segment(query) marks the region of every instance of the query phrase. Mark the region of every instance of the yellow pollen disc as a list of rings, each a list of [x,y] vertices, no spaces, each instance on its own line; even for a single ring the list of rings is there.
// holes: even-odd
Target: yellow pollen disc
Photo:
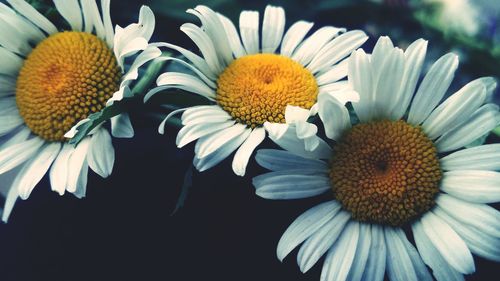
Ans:
[[[33,133],[48,141],[65,141],[64,134],[79,121],[85,118],[90,114],[100,111],[104,107],[107,100],[118,90],[121,77],[121,72],[114,54],[104,41],[89,33],[79,32],[61,32],[53,35],[38,44],[25,61],[17,80],[16,99],[20,114]]]
[[[258,54],[241,57],[237,59],[224,70],[217,82],[217,101],[220,106],[239,122],[252,127],[260,126],[267,121],[277,123],[285,123],[285,110],[287,105],[291,105],[309,109],[315,104],[318,93],[318,86],[315,78],[311,72],[298,63],[284,56],[273,54]]]
[[[420,127],[414,127],[403,121],[378,121],[354,126],[350,131],[346,132],[335,148],[331,166],[330,176],[335,197],[347,211],[351,213],[353,218],[365,222],[401,226],[417,218],[434,206],[434,199],[439,190],[439,185],[442,175],[436,149],[432,141],[425,135]]]

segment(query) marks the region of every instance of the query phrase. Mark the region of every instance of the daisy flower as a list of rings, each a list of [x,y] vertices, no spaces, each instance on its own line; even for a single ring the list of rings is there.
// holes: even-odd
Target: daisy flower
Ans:
[[[326,135],[334,141],[332,146],[305,153],[298,147],[286,150],[259,150],[255,158],[260,165],[272,171],[254,178],[253,183],[259,196],[270,199],[293,199],[310,197],[331,191],[334,199],[312,208],[297,218],[284,233],[278,245],[277,254],[281,261],[295,248],[301,244],[297,259],[301,271],[306,272],[325,254],[321,280],[383,280],[386,271],[390,280],[433,280],[426,266],[432,268],[432,273],[437,280],[463,280],[463,274],[471,274],[476,270],[471,252],[489,260],[500,261],[500,212],[486,204],[500,201],[500,150],[500,144],[490,144],[467,148],[463,147],[491,131],[500,121],[499,106],[484,103],[496,86],[494,79],[486,77],[471,82],[440,103],[452,81],[458,62],[457,56],[451,53],[443,56],[432,65],[415,92],[427,48],[427,42],[420,39],[411,44],[405,52],[394,46],[388,37],[381,37],[370,57],[361,49],[354,52],[349,59],[349,83],[360,95],[360,102],[352,104],[360,122],[352,124],[347,110],[334,99],[324,102],[323,119]],[[409,242],[404,230],[411,230],[416,246]]]
[[[123,28],[118,26],[113,30],[110,14],[110,0],[101,0],[99,8],[95,0],[54,0],[55,7],[68,24],[69,30],[57,27],[24,0],[7,0],[10,6],[0,3],[0,59],[3,63],[0,67],[0,175],[13,177],[13,182],[9,186],[2,218],[6,222],[17,198],[27,199],[35,186],[46,173],[50,173],[51,188],[62,195],[66,191],[73,193],[80,198],[85,195],[88,171],[89,167],[102,177],[110,176],[114,162],[114,151],[110,134],[103,126],[97,127],[76,146],[70,145],[67,140],[77,132],[76,127],[85,123],[89,115],[100,111],[114,102],[130,95],[129,84],[138,78],[138,67],[162,54],[159,49],[147,44],[154,30],[154,15],[148,7],[141,7],[139,22]],[[116,137],[131,137],[133,132],[128,115],[122,114],[113,118],[111,123],[112,135]],[[125,66],[125,59],[140,52],[131,65]],[[3,179],[1,185],[8,184]]]
[[[347,62],[343,59],[367,40],[365,33],[358,30],[348,32],[344,29],[328,26],[320,28],[309,36],[313,23],[303,21],[295,22],[285,33],[285,11],[280,7],[267,6],[264,13],[261,32],[259,26],[259,13],[255,11],[242,11],[239,20],[239,32],[229,19],[204,6],[198,6],[187,11],[200,19],[202,27],[187,22],[179,28],[188,35],[201,51],[201,57],[181,47],[166,43],[160,45],[176,50],[188,60],[171,59],[189,68],[190,73],[166,72],[157,79],[158,87],[146,95],[145,101],[163,90],[173,88],[187,91],[206,97],[212,105],[196,106],[178,111],[173,114],[183,111],[182,120],[183,127],[177,135],[177,146],[182,147],[197,140],[195,151],[194,166],[201,171],[211,168],[236,151],[232,164],[233,172],[243,177],[250,157],[255,149],[266,137],[266,131],[272,139],[279,139],[283,142],[293,141],[292,135],[297,135],[307,150],[314,150],[320,142],[316,135],[317,127],[306,122],[309,116],[316,114],[318,96],[332,95],[332,91],[346,86],[345,82],[338,82],[347,75]],[[334,97],[342,103],[355,100],[357,96],[346,95]],[[164,122],[159,128],[162,133]]]

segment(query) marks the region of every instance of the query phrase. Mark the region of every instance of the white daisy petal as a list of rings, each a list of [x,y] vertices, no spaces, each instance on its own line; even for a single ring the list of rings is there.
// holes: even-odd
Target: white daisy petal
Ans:
[[[79,199],[81,199],[85,197],[88,178],[88,171],[89,165],[88,167],[88,162],[85,160],[83,163],[77,182],[76,186],[76,190],[73,194]]]
[[[373,64],[372,65],[378,69],[378,80],[374,82],[376,86],[374,90],[374,100],[375,102],[373,106],[374,112],[378,118],[389,118],[392,111],[397,105],[398,107],[397,101],[394,95],[396,91],[394,89],[400,89],[404,71],[404,54],[402,50],[398,48],[394,48],[389,51],[386,58],[380,66]]]
[[[279,46],[282,40],[283,35],[285,26],[285,13],[284,9],[280,7],[276,7],[268,5],[265,10],[262,28],[262,53],[274,53]]]
[[[8,23],[1,13],[0,15],[0,33],[3,36],[0,36],[0,45],[9,51],[26,56],[33,50],[29,43],[29,38],[24,34],[20,34],[20,30]]]
[[[235,121],[224,121],[226,122],[209,123],[211,124],[204,123],[189,125],[184,126],[179,132],[176,139],[176,143],[179,149],[190,143],[198,139],[219,131],[226,129],[234,125]]]
[[[417,276],[417,279],[420,281],[429,280],[427,281],[432,281],[433,279],[431,275],[423,261],[419,253],[415,248],[405,236],[402,236],[402,240],[405,245],[408,254],[412,262],[413,267]]]
[[[58,192],[61,196],[64,195],[67,186],[68,170],[69,172],[68,166],[70,157],[74,150],[72,146],[68,144],[64,144],[62,148],[54,162],[50,170],[50,179],[51,189],[56,192]]]
[[[457,92],[451,96],[435,109],[425,121],[422,126],[427,136],[431,139],[435,139],[447,131],[455,127],[466,120],[485,102],[486,96],[486,90],[482,83],[477,83],[477,80],[469,83]]]
[[[18,32],[18,37],[25,39],[26,43],[31,42],[37,43],[41,41],[47,37],[37,26],[32,23],[27,19],[21,16],[4,3],[0,3],[0,14],[3,20],[11,27]]]
[[[326,26],[319,29],[315,32],[308,38],[301,43],[296,49],[291,58],[302,65],[307,66],[324,46],[341,32],[346,30],[342,28],[338,28],[330,26]]]
[[[82,6],[82,9],[85,21],[90,21],[91,27],[95,28],[95,32],[98,37],[102,39],[106,39],[106,34],[103,21],[102,21],[98,6],[95,0],[86,0],[81,2]],[[93,30],[84,30],[87,32],[91,32]],[[88,27],[86,23],[86,28]]]
[[[287,127],[283,134],[278,138],[276,136],[276,131],[272,128],[274,124],[266,122],[263,127],[265,128],[269,134],[269,138],[278,145],[282,148],[302,157],[317,159],[328,159],[331,155],[332,151],[330,147],[327,143],[322,140],[318,138],[318,145],[316,149],[312,151],[307,151],[305,148],[304,140],[297,138],[295,128],[292,126]]]
[[[170,88],[175,88],[180,89],[194,93],[205,97],[214,99],[216,95],[214,90],[207,86],[203,81],[192,75],[178,72],[168,72],[159,76],[157,80],[157,84],[159,87],[147,93],[143,100],[146,102],[152,97],[156,94],[163,90]]]
[[[39,12],[32,6],[24,0],[6,0],[18,13],[22,15],[29,20],[38,27],[46,32],[46,33],[51,34],[58,32],[57,28],[44,16]]]
[[[11,132],[18,127],[24,123],[24,121],[17,111],[18,110],[15,110],[11,112],[13,113],[8,113],[7,111],[3,111],[4,116],[0,116],[0,137],[10,133]]]
[[[187,58],[188,60],[192,62],[194,66],[206,76],[210,79],[214,81],[217,80],[218,74],[214,73],[210,68],[205,60],[199,56],[188,50],[178,46],[172,44],[166,43],[153,43],[152,46],[162,47],[166,47],[177,51]]]
[[[463,281],[464,279],[463,275],[450,266],[430,240],[424,230],[421,222],[417,220],[412,226],[413,233],[416,244],[420,255],[426,264],[433,270],[433,274],[437,281]]]
[[[500,173],[492,171],[464,170],[455,170],[453,171],[445,172],[441,181],[440,189],[455,197],[471,202],[478,203],[492,203],[500,201]]]
[[[14,168],[28,160],[32,158],[44,143],[43,139],[36,137],[32,138],[32,139],[3,148],[0,152],[0,175]]]
[[[287,31],[284,36],[281,44],[281,48],[280,52],[282,56],[291,57],[296,48],[300,44],[307,34],[312,27],[313,23],[302,21],[298,21],[291,26]]]
[[[240,176],[244,176],[248,162],[252,154],[255,149],[265,139],[266,133],[263,127],[254,129],[246,140],[237,151],[234,157],[232,164],[232,168],[235,174]]]
[[[350,60],[346,59],[341,62],[329,68],[329,70],[320,74],[317,75],[316,79],[317,85],[321,86],[339,81],[347,76],[348,68],[348,63],[349,61]]]
[[[387,248],[385,242],[383,227],[378,225],[372,225],[371,230],[371,242],[368,259],[361,279],[363,281],[382,281],[384,278],[387,256]]]
[[[2,87],[0,89],[0,97],[10,96],[15,94],[16,88],[16,80],[13,78],[6,76],[0,76],[0,85],[2,85]]]
[[[379,79],[381,74],[380,72],[380,68],[393,50],[394,48],[393,42],[391,40],[388,36],[381,36],[377,41],[374,47],[370,60],[372,65],[375,66],[372,70],[373,76],[373,81],[376,85]]]
[[[257,163],[263,167],[272,171],[283,171],[297,169],[303,169],[307,166],[307,169],[314,170],[322,172],[327,172],[329,168],[326,162],[319,160],[301,157],[284,150],[268,149],[261,149],[257,151],[256,158]]]
[[[370,121],[372,117],[373,92],[371,67],[369,59],[364,50],[360,49],[353,53],[349,59],[348,78],[349,83],[353,89],[359,94],[360,98],[359,102],[353,104],[354,109],[360,121],[365,122]]]
[[[26,141],[31,134],[31,130],[27,127],[23,126],[16,132],[7,138],[6,139],[5,141],[1,143],[0,147],[0,151],[1,151],[5,148]]]
[[[409,46],[404,53],[405,57],[405,63],[403,76],[401,82],[401,87],[400,91],[397,91],[397,96],[394,101],[396,105],[393,109],[391,120],[400,120],[406,112],[413,96],[422,69],[426,54],[428,41],[422,39],[418,39]]]
[[[103,22],[106,35],[105,37],[106,39],[107,44],[112,48],[114,43],[114,34],[113,25],[111,20],[110,9],[110,1],[112,0],[101,0],[101,6],[103,17]]]
[[[235,138],[231,139],[224,145],[220,147],[212,153],[200,159],[196,156],[193,163],[197,169],[201,172],[209,169],[218,164],[225,159],[239,147],[248,137],[252,130],[246,129],[243,133],[239,135]]]
[[[329,251],[325,260],[324,263],[320,279],[322,281],[344,281],[347,277],[355,256],[359,235],[359,223],[351,220],[345,228],[340,237],[333,245]]]
[[[136,80],[139,75],[139,68],[148,62],[152,60],[161,56],[162,52],[157,47],[153,46],[149,46],[136,57],[133,63],[128,70],[122,77],[120,86],[122,87],[129,84],[131,80]]]
[[[351,216],[348,212],[340,211],[338,214],[307,239],[301,247],[297,255],[297,262],[300,268],[303,273],[307,272],[310,268],[314,266],[319,259],[326,253],[337,240],[344,229]]]
[[[341,205],[335,201],[330,201],[318,205],[308,210],[298,217],[287,229],[280,239],[277,249],[277,258],[281,261],[296,247],[321,228],[337,214],[341,210]]]
[[[204,31],[209,37],[214,44],[217,44],[216,52],[221,61],[224,62],[225,66],[229,65],[233,61],[232,51],[226,32],[220,32],[224,30],[224,26],[219,17],[214,11],[207,7],[202,5],[198,5],[195,9],[188,9],[187,12],[192,14],[196,16],[200,19]]]
[[[357,249],[356,248],[355,258],[353,261],[349,274],[346,280],[355,281],[360,281],[362,277],[365,270],[366,266],[370,253],[370,248],[372,243],[371,226],[370,224],[360,223],[360,231]]]
[[[82,18],[81,9],[78,0],[54,0],[55,7],[61,15],[71,26],[72,30],[77,31],[81,31],[83,26],[82,22]]]
[[[337,63],[342,59],[349,55],[356,49],[360,47],[369,38],[363,31],[357,30],[353,30],[340,35],[327,44],[317,52],[314,57],[310,63],[307,67],[312,73],[315,73],[329,69],[333,65]]]
[[[232,21],[226,17],[220,14],[218,14],[218,16],[220,20],[223,25],[225,31],[234,57],[238,58],[242,56],[246,55],[246,51],[242,45],[240,37],[236,28]]]
[[[329,177],[326,175],[318,175],[312,171],[304,171],[303,173],[312,172],[312,174],[291,174],[292,170],[287,171],[271,172],[253,178],[253,184],[256,189],[256,195],[266,199],[279,200],[301,199],[316,196],[325,192],[331,188],[331,183]]]
[[[487,101],[490,101],[495,93],[495,91],[497,87],[497,82],[495,78],[493,77],[484,77],[474,80],[475,81],[482,83],[483,85],[486,89]]]
[[[163,57],[155,59],[157,60],[168,61],[172,61],[178,63],[192,71],[208,86],[213,89],[216,89],[217,87],[216,83],[204,74],[197,68],[193,65],[187,62],[177,58],[171,57]]]
[[[258,53],[260,48],[259,39],[259,12],[255,11],[243,11],[240,15],[239,21],[241,38],[247,54],[254,54]]]
[[[4,223],[7,223],[11,213],[17,200],[19,196],[18,190],[17,186],[18,186],[20,181],[24,176],[25,172],[23,171],[24,166],[26,166],[26,163],[25,165],[20,167],[15,170],[13,174],[14,178],[11,183],[7,193],[5,197],[5,202],[3,207],[3,211],[0,209],[1,218]],[[8,184],[7,182],[3,181],[4,184]]]
[[[24,62],[22,58],[8,50],[0,46],[0,61],[2,61],[2,65],[0,67],[0,74],[9,75],[7,76],[15,77],[21,68]]]
[[[111,118],[111,123],[112,133],[113,137],[118,138],[132,138],[134,135],[134,131],[131,123],[130,118],[128,113],[123,113],[118,115]]]
[[[87,158],[88,163],[90,168],[99,175],[104,178],[110,176],[113,169],[115,158],[115,153],[111,137],[107,130],[101,127],[94,135],[92,135]]]
[[[385,237],[385,241],[387,248],[387,273],[390,280],[395,281],[408,281],[413,280],[418,281],[417,276],[412,263],[411,258],[407,250],[404,240],[407,239],[406,236],[402,230],[398,228],[386,227],[384,230]]]
[[[182,115],[182,125],[192,125],[200,123],[204,120],[210,123],[216,120],[211,119],[219,119],[222,121],[230,120],[232,117],[218,105],[208,105],[204,106],[196,106],[188,108]]]
[[[319,108],[318,112],[321,119],[324,125],[325,133],[327,137],[333,140],[338,140],[346,130],[351,128],[351,122],[349,113],[346,107],[330,94],[327,93],[319,95],[318,100],[318,104]]]
[[[444,157],[445,158],[440,159],[440,165],[443,170],[500,170],[500,144],[487,144],[457,151]]]
[[[310,111],[301,107],[297,106],[286,105],[285,114],[286,123],[288,124],[305,121],[310,117]]]
[[[23,169],[25,174],[19,182],[17,187],[19,194],[20,198],[26,200],[29,196],[36,185],[42,178],[46,173],[61,149],[61,143],[50,143],[41,148],[35,157],[30,160]]]
[[[79,184],[79,180],[82,169],[85,168],[87,161],[86,161],[88,149],[91,142],[91,137],[86,137],[78,144],[71,155],[69,161],[68,168],[67,191],[73,193],[77,191]]]
[[[189,23],[186,23],[181,26],[180,30],[190,37],[193,42],[197,45],[201,52],[204,58],[211,70],[215,73],[219,73],[223,71],[223,67],[222,62],[218,57],[214,43],[209,36],[205,33],[203,29],[193,24]]]
[[[436,199],[437,205],[443,209],[449,215],[461,223],[470,225],[480,231],[489,235],[500,238],[500,226],[498,223],[500,220],[500,212],[493,208],[485,204],[470,203],[445,194],[440,194]]]
[[[433,212],[451,226],[464,241],[472,252],[482,257],[487,259],[492,260],[499,262],[500,260],[500,238],[492,236],[482,232],[475,228],[465,224],[463,224],[449,216],[444,210],[437,206],[433,211]]]
[[[454,129],[447,132],[438,139],[435,144],[439,152],[448,152],[462,147],[471,143],[475,140],[486,134],[496,127],[500,122],[499,106],[492,104],[486,104],[474,112],[467,121],[464,122]]]
[[[424,121],[439,103],[445,94],[453,79],[455,71],[458,66],[458,57],[452,53],[448,53],[435,62],[425,76],[419,87],[411,105],[408,118],[408,123],[418,125]]]
[[[472,274],[475,270],[474,260],[471,253],[464,241],[460,237],[447,223],[430,211],[429,211],[420,219],[423,230],[434,246],[448,263],[459,272],[465,274]]]
[[[246,125],[240,124],[238,123],[226,129],[216,132],[204,137],[200,138],[197,143],[195,149],[196,154],[198,158],[203,158],[207,156],[224,145],[231,140],[236,138],[243,133],[248,130]]]

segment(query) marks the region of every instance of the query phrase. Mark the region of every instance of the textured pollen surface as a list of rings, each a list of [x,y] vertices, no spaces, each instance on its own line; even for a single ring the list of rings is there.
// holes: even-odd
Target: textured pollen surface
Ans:
[[[420,127],[414,127],[403,121],[379,121],[371,123],[357,125],[347,132],[336,146],[331,164],[330,176],[335,197],[352,216],[359,221],[397,226],[401,226],[417,218],[434,206],[434,199],[439,190],[439,183],[442,175],[436,149],[433,143],[423,132]]]
[[[252,127],[260,126],[267,121],[277,123],[285,123],[285,110],[287,105],[291,105],[309,109],[315,104],[318,93],[318,86],[312,73],[296,62],[286,57],[274,54],[256,54],[239,58],[226,68],[217,81],[217,101],[220,106],[239,122]]]
[[[103,40],[89,33],[79,32],[61,32],[53,35],[38,44],[25,61],[17,80],[16,99],[20,114],[33,133],[48,141],[65,141],[64,134],[79,121],[85,118],[90,114],[100,111],[105,105],[106,101],[118,90],[121,77],[121,72],[115,57],[113,53]]]

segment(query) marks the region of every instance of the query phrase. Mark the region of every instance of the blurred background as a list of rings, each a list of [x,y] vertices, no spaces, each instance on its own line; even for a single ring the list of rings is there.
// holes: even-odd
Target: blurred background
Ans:
[[[113,175],[105,180],[94,174],[89,174],[87,198],[79,200],[68,194],[62,197],[51,191],[47,177],[36,187],[28,201],[18,201],[8,224],[0,224],[0,280],[175,280],[285,280],[290,281],[319,280],[322,260],[306,274],[300,273],[295,258],[297,249],[282,264],[277,260],[275,252],[277,243],[283,232],[296,217],[314,205],[329,199],[329,195],[303,200],[281,202],[264,200],[255,196],[250,177],[263,172],[252,160],[245,179],[232,174],[230,159],[206,173],[193,172],[192,181],[184,205],[175,215],[171,215],[181,195],[186,171],[191,165],[193,145],[179,150],[175,146],[176,128],[167,128],[165,136],[157,135],[158,120],[150,117],[142,108],[132,113],[136,137],[131,140],[115,140],[116,160]],[[496,0],[424,0],[420,1],[390,0],[294,0],[270,1],[217,0],[203,1],[183,0],[115,1],[111,4],[113,22],[123,26],[136,21],[140,5],[149,5],[156,14],[157,24],[153,41],[166,41],[195,49],[189,39],[178,28],[185,21],[198,22],[184,10],[202,3],[226,15],[236,23],[241,9],[263,10],[267,4],[280,5],[286,9],[288,26],[298,20],[314,21],[316,28],[327,25],[366,30],[371,39],[362,47],[369,52],[380,35],[389,35],[396,45],[404,48],[417,38],[429,39],[427,67],[440,56],[451,51],[460,55],[460,65],[449,93],[454,92],[469,81],[482,76],[500,77],[500,2]],[[475,257],[477,273],[466,280],[498,280],[500,265]],[[48,0],[30,1],[54,21],[61,20]],[[500,141],[494,133],[485,140],[490,143]],[[491,98],[498,103],[500,98],[497,94]],[[269,142],[263,146],[273,147]]]

